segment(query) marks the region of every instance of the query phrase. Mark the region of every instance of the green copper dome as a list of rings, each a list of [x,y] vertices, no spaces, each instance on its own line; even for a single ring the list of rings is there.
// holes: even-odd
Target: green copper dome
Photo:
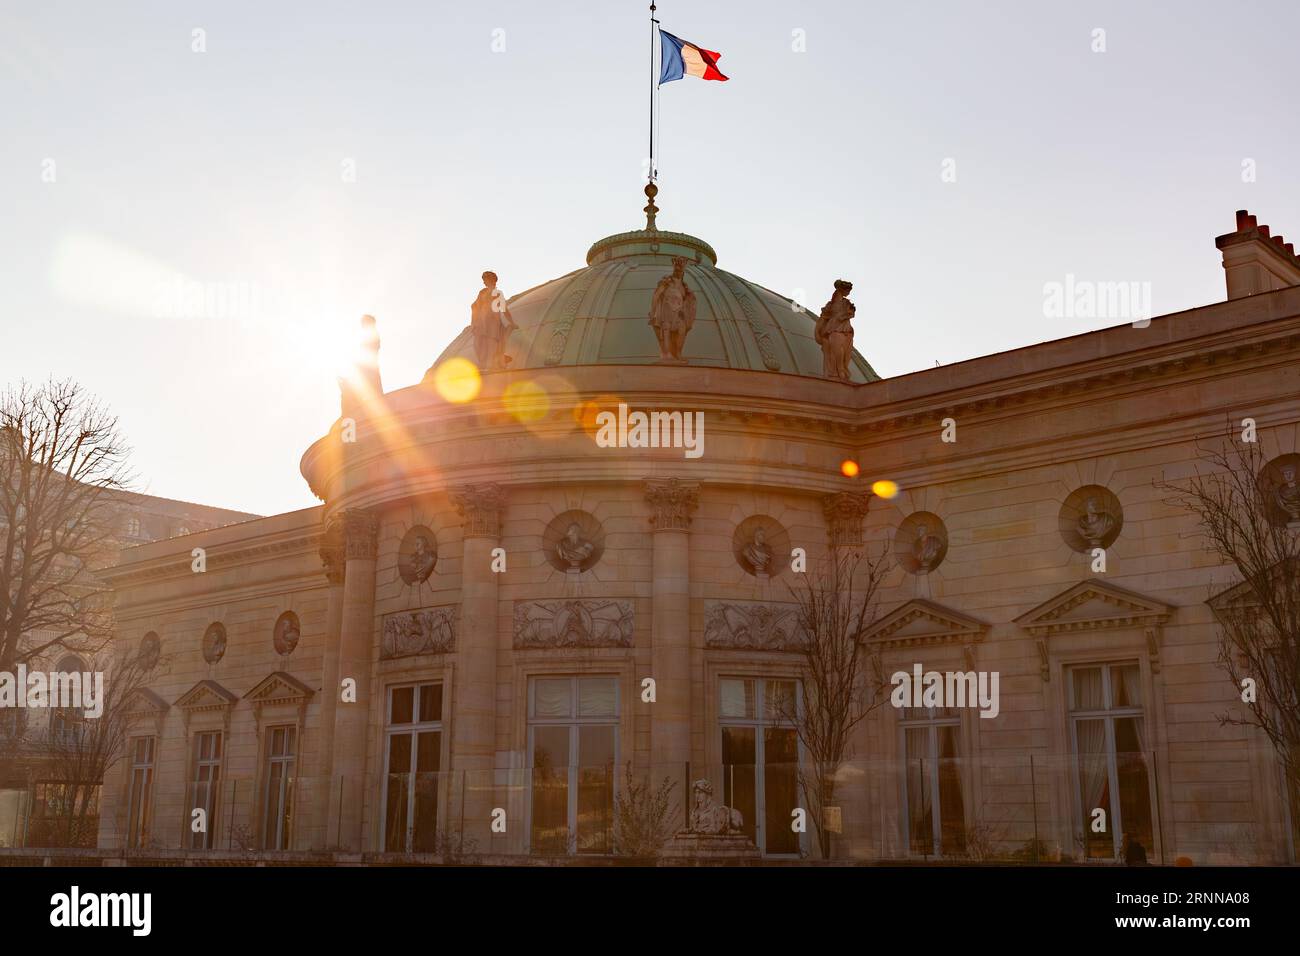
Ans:
[[[658,363],[660,352],[654,330],[648,323],[652,295],[659,280],[672,273],[674,256],[686,258],[685,281],[696,296],[696,320],[682,351],[690,366],[728,368],[822,377],[824,358],[813,336],[816,314],[798,310],[791,300],[716,266],[717,255],[708,243],[687,234],[648,229],[612,235],[594,243],[587,254],[587,267],[520,293],[507,300],[518,329],[509,338],[510,369],[537,369],[583,365],[634,365]],[[467,327],[449,346],[434,365],[456,356],[475,359],[471,334]],[[854,384],[878,379],[867,361],[855,352],[850,369]]]

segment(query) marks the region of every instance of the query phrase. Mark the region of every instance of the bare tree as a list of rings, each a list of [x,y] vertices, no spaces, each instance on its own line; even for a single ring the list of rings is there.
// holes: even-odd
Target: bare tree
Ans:
[[[1219,662],[1247,706],[1218,716],[1219,723],[1256,726],[1267,736],[1278,757],[1293,799],[1300,793],[1300,615],[1300,532],[1283,502],[1296,496],[1269,466],[1257,441],[1240,441],[1232,430],[1218,446],[1200,449],[1205,471],[1198,467],[1193,477],[1179,482],[1158,481],[1156,486],[1171,493],[1171,500],[1198,516],[1208,551],[1237,572],[1241,583],[1211,601],[1219,625]],[[1246,692],[1253,686],[1254,699]]]
[[[40,769],[42,785],[58,799],[48,804],[41,822],[43,839],[56,846],[94,846],[96,841],[101,785],[107,771],[125,754],[137,692],[144,691],[165,660],[141,646],[110,657],[107,649],[87,664],[91,672],[102,671],[104,675],[102,710],[94,719],[75,707],[53,712]]]
[[[800,762],[798,776],[818,838],[819,849],[824,860],[831,858],[833,826],[828,808],[836,807],[836,789],[843,765],[850,756],[854,729],[887,698],[877,662],[869,659],[860,642],[878,618],[878,591],[888,566],[884,552],[874,556],[858,551],[838,550],[822,562],[820,568],[803,574],[801,586],[789,588],[798,606],[798,617],[803,639],[802,705],[793,700],[781,702],[782,719],[794,727],[807,762]]]
[[[672,821],[680,814],[680,807],[671,797],[678,783],[666,776],[656,789],[648,779],[641,782],[634,776],[630,760],[625,766],[624,783],[615,800],[616,843],[618,852],[622,855],[634,857],[657,857],[672,834]]]
[[[52,381],[38,387],[24,383],[0,394],[0,671],[12,671],[16,663],[37,657],[61,647],[94,654],[110,637],[111,605],[107,591],[95,581],[92,570],[105,564],[115,551],[114,502],[130,481],[125,462],[128,451],[118,431],[116,419],[76,383]]]

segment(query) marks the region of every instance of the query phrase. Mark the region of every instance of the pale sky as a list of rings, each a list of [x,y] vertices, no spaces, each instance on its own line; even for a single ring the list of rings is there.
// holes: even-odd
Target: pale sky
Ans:
[[[591,241],[640,226],[648,99],[648,3],[620,0],[475,2],[43,2],[0,11],[0,256],[4,306],[0,384],[51,376],[76,378],[118,412],[144,492],[268,514],[316,503],[297,471],[300,454],[337,417],[336,358],[364,312],[378,316],[385,387],[413,385],[467,320],[482,270],[493,268],[509,295],[580,267]],[[1214,236],[1231,231],[1238,207],[1300,241],[1300,129],[1293,90],[1300,4],[1277,2],[807,2],[664,0],[657,11],[665,30],[720,53],[727,84],[687,78],[662,89],[659,224],[711,242],[722,267],[819,308],[838,277],[853,280],[858,348],[885,377],[1117,324],[1113,319],[1045,318],[1045,282],[1149,282],[1155,315],[1223,300],[1225,287]],[[185,299],[194,287],[207,292],[211,305]],[[1105,52],[1093,52],[1095,29],[1105,30]],[[195,28],[203,29],[206,52],[193,52]]]

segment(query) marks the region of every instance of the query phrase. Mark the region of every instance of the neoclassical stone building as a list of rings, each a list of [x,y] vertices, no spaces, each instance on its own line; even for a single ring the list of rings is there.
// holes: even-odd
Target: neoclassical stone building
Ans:
[[[800,697],[801,650],[793,613],[791,553],[802,548],[813,563],[840,548],[887,549],[892,559],[866,649],[892,670],[997,671],[1001,706],[991,719],[970,708],[881,706],[858,728],[839,790],[836,853],[844,858],[989,857],[1115,859],[1125,833],[1157,861],[1291,862],[1295,829],[1276,763],[1262,735],[1216,720],[1238,700],[1219,666],[1210,597],[1236,583],[1156,483],[1191,473],[1202,441],[1249,416],[1270,459],[1300,453],[1300,259],[1243,213],[1236,231],[1220,238],[1228,301],[882,381],[833,324],[852,314],[841,289],[825,321],[719,266],[713,248],[693,236],[647,228],[596,241],[583,268],[499,303],[489,280],[468,327],[416,385],[383,391],[373,363],[346,392],[342,419],[305,451],[300,468],[321,506],[128,549],[114,572],[122,642],[156,642],[165,664],[133,710],[132,748],[104,785],[101,846],[598,855],[613,852],[625,766],[650,781],[707,779],[766,857],[812,852],[813,834],[793,831],[802,747],[778,708]],[[681,413],[673,427],[703,420],[703,434],[599,442],[601,423],[623,411]],[[484,370],[463,389],[452,359],[470,360]],[[693,312],[679,355],[668,331]],[[1102,834],[1087,825],[1098,806],[1112,817]],[[518,331],[483,330],[507,310]],[[206,549],[206,572],[192,571],[193,546]],[[871,493],[880,479],[897,483],[896,496]]]

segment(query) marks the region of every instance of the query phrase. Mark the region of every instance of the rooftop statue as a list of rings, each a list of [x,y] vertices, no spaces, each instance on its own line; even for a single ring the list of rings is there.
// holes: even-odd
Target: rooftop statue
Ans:
[[[834,282],[835,290],[832,297],[821,311],[815,327],[815,339],[822,349],[824,361],[824,373],[826,377],[846,382],[850,380],[849,365],[853,352],[853,330],[851,322],[857,309],[847,296],[852,290],[852,283],[841,279]]]
[[[502,292],[495,287],[499,277],[493,272],[487,271],[482,274],[484,285],[471,306],[471,329],[477,363],[481,371],[501,370],[508,366],[512,360],[505,353],[510,332],[517,328]]]
[[[685,283],[684,272],[686,261],[684,257],[673,257],[673,273],[661,279],[654,290],[650,312],[649,323],[655,330],[661,354],[660,361],[671,364],[687,364],[682,356],[685,340],[695,322],[696,310],[696,296]]]

